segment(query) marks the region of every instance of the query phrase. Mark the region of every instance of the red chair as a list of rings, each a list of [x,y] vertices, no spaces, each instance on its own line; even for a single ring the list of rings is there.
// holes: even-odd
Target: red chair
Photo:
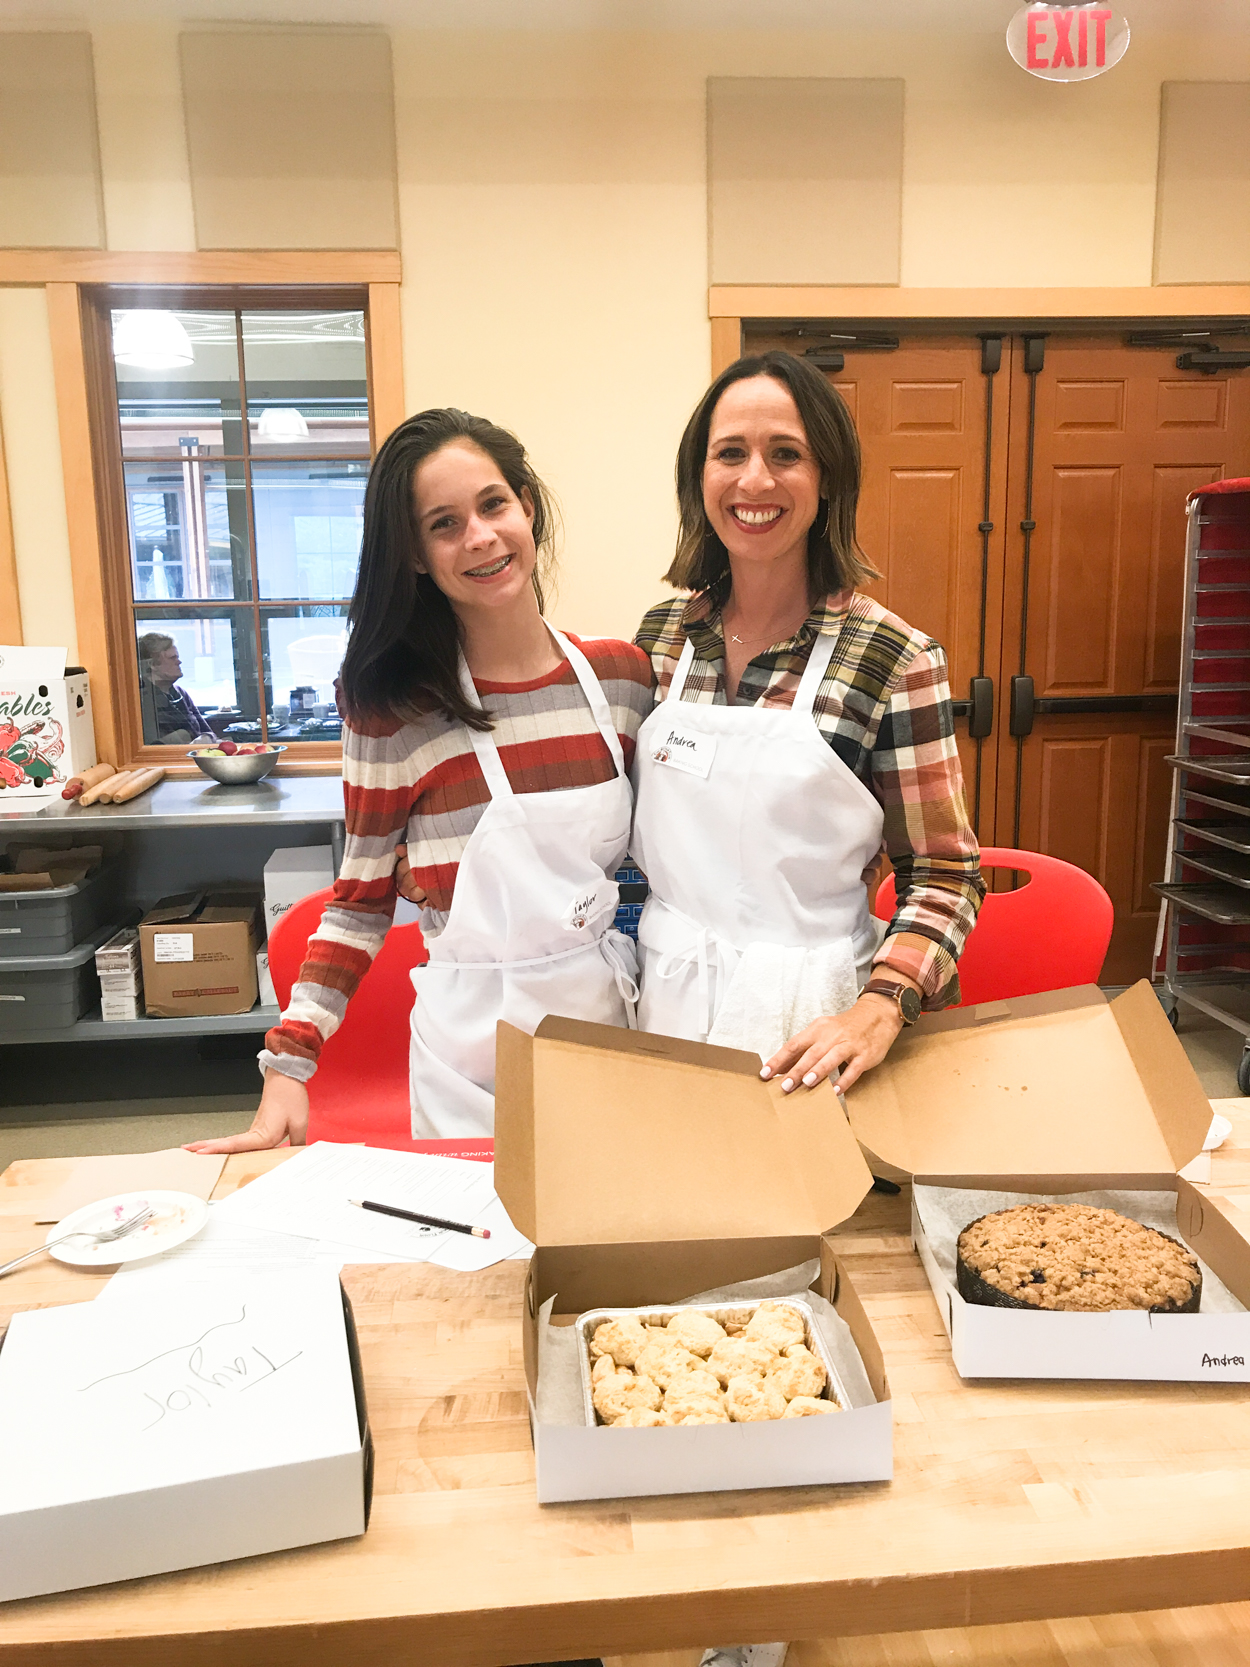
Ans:
[[[1030,876],[1017,890],[988,893],[958,966],[963,1006],[1098,982],[1114,924],[1114,909],[1108,894],[1094,878],[1077,866],[1044,854],[1007,848],[982,848],[981,869],[1014,869]],[[874,904],[875,915],[886,922],[893,916],[896,900],[895,878],[891,874],[880,884]]]
[[[310,1106],[308,1141],[320,1140],[410,1151],[429,1151],[490,1161],[494,1151],[490,1141],[415,1141],[411,1135],[408,1065],[410,1024],[414,994],[409,972],[428,958],[418,925],[393,926],[348,1006],[343,1023],[323,1047],[316,1072],[308,1083]],[[308,938],[316,931],[333,890],[328,887],[297,902],[279,919],[269,937],[269,966],[280,1008],[286,1007],[306,953]]]

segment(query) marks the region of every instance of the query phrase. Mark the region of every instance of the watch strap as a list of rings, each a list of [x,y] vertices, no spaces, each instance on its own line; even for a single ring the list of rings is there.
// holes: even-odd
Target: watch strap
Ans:
[[[910,986],[897,982],[880,978],[872,978],[864,987],[862,994],[877,994],[894,1001],[904,1024],[911,1025],[919,1015],[920,998]],[[910,995],[914,1001],[905,1004],[905,998]],[[909,1015],[907,1008],[914,1005],[915,1010]]]

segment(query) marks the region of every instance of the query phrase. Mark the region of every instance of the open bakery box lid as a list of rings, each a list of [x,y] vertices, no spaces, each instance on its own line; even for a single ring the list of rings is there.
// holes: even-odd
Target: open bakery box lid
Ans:
[[[1143,980],[1111,1001],[1092,985],[956,1009],[925,1019],[899,1036],[886,1060],[857,1083],[847,1099],[852,1127],[867,1154],[906,1176],[1165,1175],[1180,1170],[1201,1151],[1211,1120],[1211,1106],[1149,983]]]
[[[532,1037],[503,1021],[497,1028],[495,1187],[516,1226],[539,1246],[764,1238],[825,1233],[852,1214],[871,1186],[872,1177],[832,1087],[784,1095],[778,1082],[763,1082],[755,1054],[558,1017],[547,1017]]]

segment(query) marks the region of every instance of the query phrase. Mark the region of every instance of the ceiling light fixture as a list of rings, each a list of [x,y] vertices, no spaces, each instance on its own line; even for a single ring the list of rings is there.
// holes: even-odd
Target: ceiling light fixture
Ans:
[[[303,414],[296,408],[265,408],[261,411],[257,427],[257,440],[272,443],[296,443],[310,438],[309,428]]]
[[[121,365],[148,370],[168,370],[189,367],[195,359],[191,340],[183,324],[174,313],[162,310],[142,309],[114,314],[113,349],[115,361]]]

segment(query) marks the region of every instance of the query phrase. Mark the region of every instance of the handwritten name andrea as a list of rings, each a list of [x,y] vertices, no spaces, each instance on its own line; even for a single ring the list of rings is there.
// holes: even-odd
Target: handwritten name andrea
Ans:
[[[697,750],[697,744],[696,740],[682,735],[675,731],[671,731],[665,743],[666,746],[684,747],[693,750]]]
[[[1201,1363],[1203,1367],[1217,1367],[1244,1366],[1245,1362],[1243,1357],[1238,1355],[1210,1356],[1204,1353]]]

